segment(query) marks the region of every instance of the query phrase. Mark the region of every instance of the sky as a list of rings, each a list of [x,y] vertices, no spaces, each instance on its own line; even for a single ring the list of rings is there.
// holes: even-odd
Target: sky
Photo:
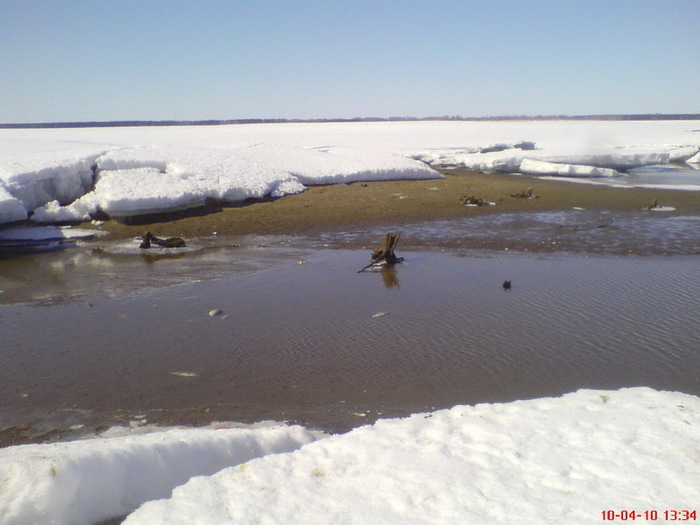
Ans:
[[[23,123],[128,120],[193,120],[263,118],[317,118],[542,115],[661,113],[700,113],[700,0],[248,0],[0,0],[0,123]]]

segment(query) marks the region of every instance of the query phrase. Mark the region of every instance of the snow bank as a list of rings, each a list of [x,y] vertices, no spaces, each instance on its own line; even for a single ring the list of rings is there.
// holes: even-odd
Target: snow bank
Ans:
[[[458,407],[403,419],[378,421],[375,425],[309,444],[292,453],[264,457],[210,476],[194,478],[174,491],[170,499],[147,503],[127,518],[125,525],[227,524],[242,523],[326,524],[330,523],[435,524],[565,523],[587,525],[601,521],[602,510],[633,510],[695,509],[699,500],[700,458],[696,449],[700,434],[700,398],[638,387],[616,391],[584,390],[558,398]]]
[[[34,211],[34,222],[85,221],[98,210],[118,217],[179,210],[199,206],[208,199],[232,202],[268,196],[278,197],[303,191],[309,185],[378,180],[440,178],[431,167],[459,166],[481,171],[519,172],[524,160],[625,171],[643,166],[697,160],[700,134],[690,132],[697,123],[684,121],[626,122],[575,121],[502,121],[494,122],[402,122],[199,126],[128,128],[0,130],[0,223],[21,220]]]
[[[278,426],[258,429],[208,429],[172,430],[137,436],[79,441],[46,445],[26,445],[0,449],[0,525],[49,524],[86,525],[117,516],[123,516],[148,500],[169,496],[172,489],[196,475],[212,474],[223,468],[239,464],[263,455],[292,451],[316,438],[299,426]]]
[[[120,217],[176,211],[201,206],[209,199],[226,202],[236,202],[250,198],[279,197],[304,191],[308,185],[345,183],[370,180],[440,178],[439,174],[422,163],[397,155],[383,155],[328,148],[322,149],[284,148],[262,144],[249,147],[225,149],[195,147],[187,148],[149,147],[119,148],[94,159],[96,174],[94,188],[86,186],[84,172],[76,169],[62,179],[81,183],[80,190],[72,193],[73,199],[67,198],[65,192],[51,191],[39,184],[27,187],[19,199],[33,215],[32,219],[37,222],[86,221],[98,210],[114,217]]]

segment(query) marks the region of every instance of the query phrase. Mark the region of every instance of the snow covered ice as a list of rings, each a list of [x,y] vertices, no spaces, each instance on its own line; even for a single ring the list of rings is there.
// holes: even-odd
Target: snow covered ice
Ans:
[[[672,162],[697,164],[700,136],[692,132],[700,123],[693,121],[497,121],[493,122],[388,122],[148,127],[0,130],[0,223],[25,220],[29,215],[34,222],[86,221],[98,211],[117,217],[176,211],[203,205],[208,199],[234,203],[248,198],[277,197],[302,192],[310,185],[396,179],[428,179],[441,177],[432,167],[462,167],[485,171],[517,172],[585,178],[618,176],[620,171]]]
[[[52,523],[81,525],[128,512],[148,499],[166,498],[145,503],[125,520],[126,525],[262,523],[308,524],[347,523],[417,524],[600,523],[603,510],[697,509],[700,502],[698,442],[700,438],[700,397],[636,387],[612,391],[581,390],[561,397],[457,407],[378,423],[319,440],[299,427],[275,427],[244,430],[180,430],[122,438],[12,447],[0,450],[0,524]]]

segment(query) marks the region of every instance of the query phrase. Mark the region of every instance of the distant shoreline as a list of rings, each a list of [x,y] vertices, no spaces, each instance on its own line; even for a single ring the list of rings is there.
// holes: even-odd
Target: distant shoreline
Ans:
[[[0,123],[0,129],[36,129],[69,128],[137,127],[178,126],[206,126],[258,124],[293,123],[342,123],[365,122],[458,121],[512,121],[563,120],[626,121],[691,120],[700,120],[700,113],[682,113],[678,114],[610,114],[588,115],[539,115],[535,116],[523,115],[476,117],[448,116],[414,117],[368,117],[346,118],[312,119],[264,119],[260,118],[240,119],[180,120],[135,120],[101,121],[52,122],[34,123]]]

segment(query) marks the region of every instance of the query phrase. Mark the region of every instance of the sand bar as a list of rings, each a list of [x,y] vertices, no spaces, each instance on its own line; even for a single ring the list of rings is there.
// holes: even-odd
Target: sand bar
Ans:
[[[577,207],[593,210],[607,209],[632,211],[645,209],[655,198],[662,205],[676,208],[675,214],[693,215],[700,214],[700,197],[697,192],[636,188],[616,188],[605,186],[539,179],[535,177],[500,174],[488,174],[459,169],[440,171],[446,178],[433,180],[373,182],[312,187],[303,193],[277,199],[249,201],[238,206],[226,207],[215,213],[148,225],[125,225],[111,220],[100,227],[110,233],[113,239],[141,236],[146,229],[158,230],[156,234],[189,238],[211,235],[215,231],[218,235],[235,234],[311,235],[315,233],[375,225],[395,226],[414,222],[465,217],[479,214],[524,211],[568,210]],[[491,207],[465,207],[460,200],[465,196],[473,196],[497,203]],[[511,197],[531,188],[538,199],[527,199]]]

